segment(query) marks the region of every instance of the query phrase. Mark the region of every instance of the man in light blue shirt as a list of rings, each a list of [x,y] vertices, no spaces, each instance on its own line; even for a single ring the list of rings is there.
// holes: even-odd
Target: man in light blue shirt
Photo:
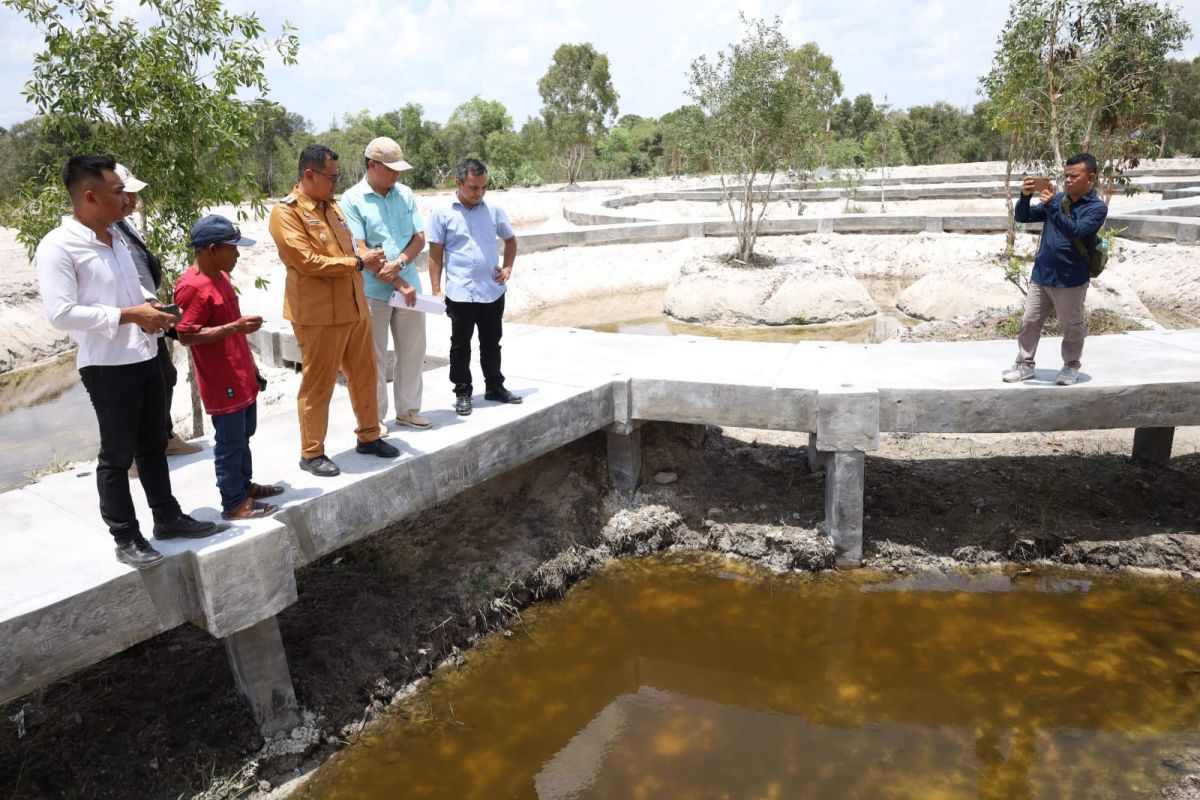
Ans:
[[[456,201],[447,209],[436,209],[431,216],[429,231],[429,273],[432,294],[445,297],[447,315],[451,321],[450,376],[456,396],[455,411],[464,417],[472,412],[471,341],[475,327],[479,329],[480,364],[485,378],[485,399],[505,403],[521,403],[521,398],[505,389],[501,365],[502,320],[506,287],[517,252],[516,238],[505,212],[484,202],[488,179],[487,167],[477,159],[466,158],[456,165]],[[497,244],[498,238],[504,241],[502,265]],[[442,287],[443,272],[446,280],[444,291]]]
[[[420,414],[423,387],[422,370],[426,347],[425,315],[420,312],[393,307],[388,303],[394,291],[400,292],[408,306],[413,306],[421,284],[414,261],[425,245],[424,226],[411,188],[397,182],[401,172],[411,168],[398,144],[386,136],[371,141],[365,149],[366,175],[342,195],[341,205],[357,249],[361,254],[381,247],[387,260],[378,275],[363,271],[364,288],[370,313],[377,371],[377,400],[381,417],[387,414],[387,362],[388,334],[390,330],[396,354],[393,380],[393,397],[397,423],[415,428],[430,428],[432,422]]]

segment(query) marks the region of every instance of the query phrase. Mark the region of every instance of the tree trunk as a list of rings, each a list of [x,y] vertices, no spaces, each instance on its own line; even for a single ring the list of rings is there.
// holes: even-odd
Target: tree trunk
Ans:
[[[1160,136],[1160,144],[1157,158],[1161,159],[1165,157],[1165,153],[1167,137],[1165,126]]]
[[[1014,206],[1011,188],[1011,181],[1013,162],[1010,154],[1006,161],[1004,188],[1007,218],[1006,231],[1006,243],[1004,256],[1006,260],[1012,258],[1015,252],[1015,241],[1016,225],[1014,213]]]
[[[188,379],[192,411],[192,423],[191,438],[203,436],[204,432],[204,426],[203,422],[204,412],[196,379],[194,362],[190,348],[188,348]]]
[[[1061,94],[1058,90],[1055,71],[1056,67],[1056,53],[1059,22],[1063,9],[1062,0],[1056,0],[1053,5],[1053,10],[1050,22],[1050,37],[1046,71],[1050,122],[1049,127],[1050,142],[1055,160],[1056,172],[1061,173],[1064,169],[1064,165],[1058,119]]]

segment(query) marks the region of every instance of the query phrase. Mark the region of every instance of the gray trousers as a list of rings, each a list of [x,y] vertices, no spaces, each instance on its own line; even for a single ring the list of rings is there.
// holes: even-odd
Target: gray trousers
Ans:
[[[1073,287],[1051,287],[1031,283],[1026,299],[1026,305],[1018,333],[1018,361],[1033,365],[1043,326],[1052,309],[1057,315],[1063,334],[1061,352],[1064,365],[1079,367],[1084,341],[1088,331],[1084,322],[1086,293],[1089,283]]]
[[[392,378],[394,407],[396,416],[420,410],[423,390],[423,362],[426,350],[425,313],[391,307],[387,301],[367,298],[371,321],[377,377],[377,400],[380,418],[386,418],[388,411],[387,382],[389,375],[386,368],[389,330],[391,334],[396,356]]]

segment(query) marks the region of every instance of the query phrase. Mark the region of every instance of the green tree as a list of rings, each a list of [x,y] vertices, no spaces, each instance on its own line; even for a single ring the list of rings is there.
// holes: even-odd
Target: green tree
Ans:
[[[217,0],[182,3],[169,0],[142,0],[141,7],[153,16],[144,27],[117,15],[111,3],[100,0],[2,0],[31,23],[45,39],[45,49],[35,57],[32,76],[24,87],[24,96],[73,152],[112,152],[152,187],[145,199],[145,219],[150,246],[167,258],[164,291],[169,291],[186,255],[184,241],[201,209],[217,204],[250,202],[256,212],[262,213],[262,193],[253,176],[235,170],[256,134],[255,100],[264,99],[268,87],[263,70],[267,53],[276,52],[286,64],[295,64],[299,41],[286,22],[279,37],[271,40],[255,14],[229,14]],[[51,203],[33,203],[18,218],[20,240],[29,248],[36,246],[39,225],[62,211]],[[51,173],[43,177],[45,187],[57,184]],[[31,201],[41,193],[31,189]]]
[[[1006,141],[1009,176],[1016,165],[1052,164],[1055,174],[1062,174],[1065,150],[1089,150],[1102,164],[1105,199],[1124,170],[1142,158],[1149,130],[1166,115],[1169,96],[1166,55],[1179,48],[1191,32],[1176,10],[1149,0],[1013,0],[989,73],[980,80],[992,120]],[[1011,211],[1011,180],[1006,180],[1006,193]],[[1009,250],[1014,240],[1014,224],[1009,225]]]
[[[1156,126],[1159,143],[1159,157],[1182,154],[1193,155],[1200,154],[1200,57],[1189,62],[1184,60],[1169,60],[1166,65],[1167,96],[1166,111]]]
[[[618,112],[618,95],[611,82],[608,57],[596,51],[589,42],[577,45],[563,44],[555,50],[549,70],[538,80],[538,89],[543,101],[542,114],[547,131],[561,153],[568,183],[574,186],[581,171],[589,146],[601,134],[605,132]]]
[[[1167,117],[1170,88],[1168,81],[1167,56],[1182,47],[1192,32],[1177,10],[1150,0],[1090,0],[1081,3],[1072,42],[1082,52],[1065,79],[1068,96],[1076,96],[1083,122],[1078,149],[1093,153],[1103,165],[1103,177],[1107,196],[1125,169],[1136,165],[1149,149],[1159,145],[1145,134]]]
[[[445,150],[454,162],[465,157],[474,157],[487,161],[490,157],[486,149],[487,138],[493,133],[511,131],[513,122],[502,102],[485,100],[477,95],[454,109],[440,134]]]
[[[702,55],[691,63],[687,93],[703,114],[688,120],[691,146],[720,173],[725,201],[737,232],[737,261],[755,263],[754,247],[768,204],[767,200],[778,171],[792,163],[800,143],[811,140],[823,131],[822,96],[811,91],[797,70],[790,69],[792,49],[780,30],[782,23],[778,17],[770,24],[761,20],[750,20],[742,16],[745,32],[742,39],[731,44],[714,59]]]
[[[792,122],[797,130],[808,132],[810,136],[798,138],[794,161],[797,171],[808,172],[823,162],[830,137],[834,107],[843,90],[839,73],[834,68],[832,58],[822,52],[815,42],[808,42],[787,55],[788,79],[805,88],[809,101],[793,108],[792,113],[799,115],[812,115],[815,119],[799,119]]]

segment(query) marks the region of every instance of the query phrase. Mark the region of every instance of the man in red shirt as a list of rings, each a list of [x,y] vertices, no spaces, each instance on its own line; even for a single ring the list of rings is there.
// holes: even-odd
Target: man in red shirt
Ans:
[[[228,275],[239,258],[239,247],[254,245],[254,240],[242,237],[239,229],[221,215],[208,215],[192,228],[189,244],[196,258],[175,284],[174,298],[182,313],[182,320],[175,325],[180,343],[191,348],[200,395],[206,411],[211,415],[215,431],[214,464],[223,507],[222,518],[232,520],[251,519],[266,516],[279,509],[260,500],[283,493],[281,486],[252,483],[252,462],[249,441],[256,429],[257,372],[246,336],[262,327],[262,317],[241,315],[238,299]]]

